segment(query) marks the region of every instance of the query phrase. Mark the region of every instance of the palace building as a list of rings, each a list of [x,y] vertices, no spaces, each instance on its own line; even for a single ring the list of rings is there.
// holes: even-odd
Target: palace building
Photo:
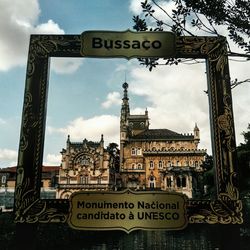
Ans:
[[[61,164],[59,172],[59,178],[57,190],[57,198],[61,199],[65,199],[69,198],[71,194],[77,191],[84,190],[82,191],[111,190],[114,188],[115,177],[114,160],[111,154],[104,147],[104,143],[103,136],[102,134],[100,142],[95,142],[89,141],[85,139],[81,142],[71,142],[69,135],[66,144],[66,149],[62,149],[61,153],[62,157]]]
[[[120,119],[120,175],[123,188],[130,188],[138,190],[161,190],[173,192],[180,192],[185,194],[190,198],[197,196],[204,189],[200,182],[203,171],[202,165],[205,159],[206,153],[206,149],[198,149],[198,145],[200,140],[200,131],[196,124],[192,134],[182,134],[166,129],[150,129],[148,112],[146,109],[145,114],[135,115],[130,114],[129,100],[128,95],[128,85],[125,81],[123,85],[123,95]]]

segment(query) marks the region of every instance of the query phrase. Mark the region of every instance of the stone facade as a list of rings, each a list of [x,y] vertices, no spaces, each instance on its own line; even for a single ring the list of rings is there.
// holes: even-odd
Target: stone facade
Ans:
[[[104,147],[104,141],[102,135],[100,142],[95,142],[89,141],[85,139],[81,142],[70,142],[70,136],[68,136],[66,148],[61,151],[62,157],[61,166],[59,172],[59,181],[57,191],[57,198],[64,199],[69,198],[72,193],[78,191],[83,190],[87,191],[106,190],[110,190],[114,188],[115,181],[114,160],[111,154]]]
[[[202,192],[203,187],[200,182],[203,171],[202,165],[205,159],[206,153],[206,149],[198,149],[198,145],[200,140],[200,131],[195,123],[193,134],[180,134],[167,129],[149,129],[149,118],[147,109],[143,115],[134,115],[130,114],[129,100],[128,95],[128,84],[124,82],[123,86],[124,92],[122,102],[120,122],[120,171],[122,186],[139,190],[164,190],[174,192],[180,192],[185,194],[190,198],[194,197],[197,193]]]

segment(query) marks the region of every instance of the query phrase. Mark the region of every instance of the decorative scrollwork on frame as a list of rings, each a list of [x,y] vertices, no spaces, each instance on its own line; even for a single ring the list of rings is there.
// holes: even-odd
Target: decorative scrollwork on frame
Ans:
[[[230,181],[226,184],[226,193],[220,193],[217,200],[210,201],[210,208],[206,209],[200,209],[199,212],[195,213],[189,217],[189,223],[202,223],[217,224],[215,223],[224,224],[242,224],[243,222],[242,206],[242,202],[239,198],[239,192],[237,188],[233,184],[233,178],[236,173],[232,173],[230,177]]]
[[[41,58],[50,56],[51,53],[59,51],[66,52],[75,53],[79,53],[78,48],[79,47],[80,49],[80,36],[75,35],[70,39],[65,39],[65,35],[36,35],[31,38],[29,54],[29,57],[27,71],[27,76],[30,77],[32,76],[35,70],[35,62],[36,58],[40,57]],[[71,45],[73,44],[74,46]]]
[[[230,107],[229,99],[230,101],[230,99],[228,95],[226,95],[223,97],[224,109],[224,114],[220,115],[217,120],[219,129],[224,132],[224,139],[222,143],[223,143],[230,152],[232,152],[236,150],[234,143],[234,133],[232,124],[233,122],[232,107]]]
[[[19,151],[19,161],[17,171],[17,175],[15,199],[15,222],[23,223],[50,222],[65,222],[68,216],[69,206],[69,200],[44,200],[40,199],[40,179],[42,168],[42,163],[43,141],[44,137],[48,79],[48,61],[50,57],[80,57],[81,39],[81,35],[32,35],[31,37],[27,69],[25,93]],[[189,223],[228,224],[238,224],[242,223],[242,203],[239,199],[239,192],[234,182],[236,173],[235,172],[236,167],[234,164],[236,155],[235,146],[233,117],[231,97],[229,72],[227,59],[226,42],[225,37],[177,37],[176,42],[176,58],[198,58],[205,59],[207,63],[207,69],[209,92],[209,96],[211,128],[213,138],[212,142],[215,154],[215,166],[218,182],[217,188],[218,194],[216,200],[194,200],[190,199],[187,204]]]
[[[38,123],[38,119],[34,114],[32,110],[32,97],[31,93],[27,92],[24,99],[23,119],[22,130],[22,132],[20,140],[20,150],[23,151],[27,148],[28,144],[28,140],[27,138],[29,133],[31,129],[36,127]]]

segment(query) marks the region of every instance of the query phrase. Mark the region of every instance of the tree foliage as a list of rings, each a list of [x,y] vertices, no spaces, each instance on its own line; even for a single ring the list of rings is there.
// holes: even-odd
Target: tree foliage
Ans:
[[[242,134],[244,137],[244,143],[242,143],[237,147],[237,151],[239,168],[239,172],[240,186],[242,190],[250,190],[250,122],[248,125],[247,131],[242,132]]]
[[[118,144],[114,143],[110,143],[107,147],[107,150],[112,157],[113,157],[115,170],[118,174],[119,171],[120,157],[120,151],[118,147]]]
[[[133,28],[138,31],[161,31],[166,30],[174,32],[177,35],[183,35],[196,36],[199,30],[204,35],[220,36],[221,35],[219,31],[220,26],[224,26],[230,39],[242,50],[242,53],[232,51],[229,46],[228,53],[228,57],[237,56],[243,58],[243,60],[250,60],[250,0],[173,0],[175,7],[171,12],[165,9],[162,4],[168,1],[159,1],[153,0],[150,2],[146,0],[141,4],[143,16],[133,16],[134,25]],[[184,61],[177,58],[165,59],[164,63],[159,63],[158,59],[147,58],[145,59],[139,58],[140,63],[148,67],[150,71],[159,64],[173,65]],[[250,82],[250,78],[240,82],[236,79],[231,83],[234,87],[244,82]],[[164,15],[164,20],[160,20],[156,14],[156,10],[162,12]]]

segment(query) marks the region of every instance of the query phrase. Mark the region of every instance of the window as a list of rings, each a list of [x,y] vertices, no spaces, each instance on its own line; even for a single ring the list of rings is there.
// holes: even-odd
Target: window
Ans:
[[[5,184],[6,182],[6,175],[3,175],[1,180],[2,184]]]
[[[158,166],[161,170],[163,168],[163,164],[162,161],[159,161],[159,164]]]
[[[142,164],[140,163],[138,163],[137,166],[138,169],[142,169]]]
[[[67,177],[67,181],[66,179],[68,185],[69,183],[70,185],[70,177]]]
[[[85,184],[88,184],[88,179],[89,181],[88,176],[85,176],[84,180]]]
[[[83,184],[84,182],[84,176],[80,176],[80,184]]]
[[[170,187],[172,186],[172,182],[171,177],[167,177],[166,181],[167,187],[171,188]]]
[[[181,178],[179,177],[177,177],[176,182],[177,187],[180,188],[181,186]]]
[[[97,184],[101,184],[101,176],[98,176],[97,180]]]
[[[142,155],[142,149],[140,148],[133,148],[135,147],[131,148],[131,155]]]
[[[171,167],[171,161],[168,161],[168,162],[167,166],[170,167]]]
[[[179,161],[177,161],[176,164],[176,166],[179,166]]]
[[[195,161],[195,167],[198,167],[198,161]]]
[[[136,150],[137,154],[137,155],[141,155],[142,153],[142,152],[141,148],[137,148],[137,152]]]
[[[154,176],[150,176],[149,179],[149,186],[152,190],[155,186],[155,177]]]
[[[132,163],[131,167],[132,169],[136,169],[136,164],[134,163]]]
[[[182,177],[182,187],[186,187],[186,177]]]
[[[154,167],[154,162],[152,161],[150,161],[150,169],[153,169]]]
[[[136,155],[136,150],[137,149],[133,148],[131,150],[131,155]]]

